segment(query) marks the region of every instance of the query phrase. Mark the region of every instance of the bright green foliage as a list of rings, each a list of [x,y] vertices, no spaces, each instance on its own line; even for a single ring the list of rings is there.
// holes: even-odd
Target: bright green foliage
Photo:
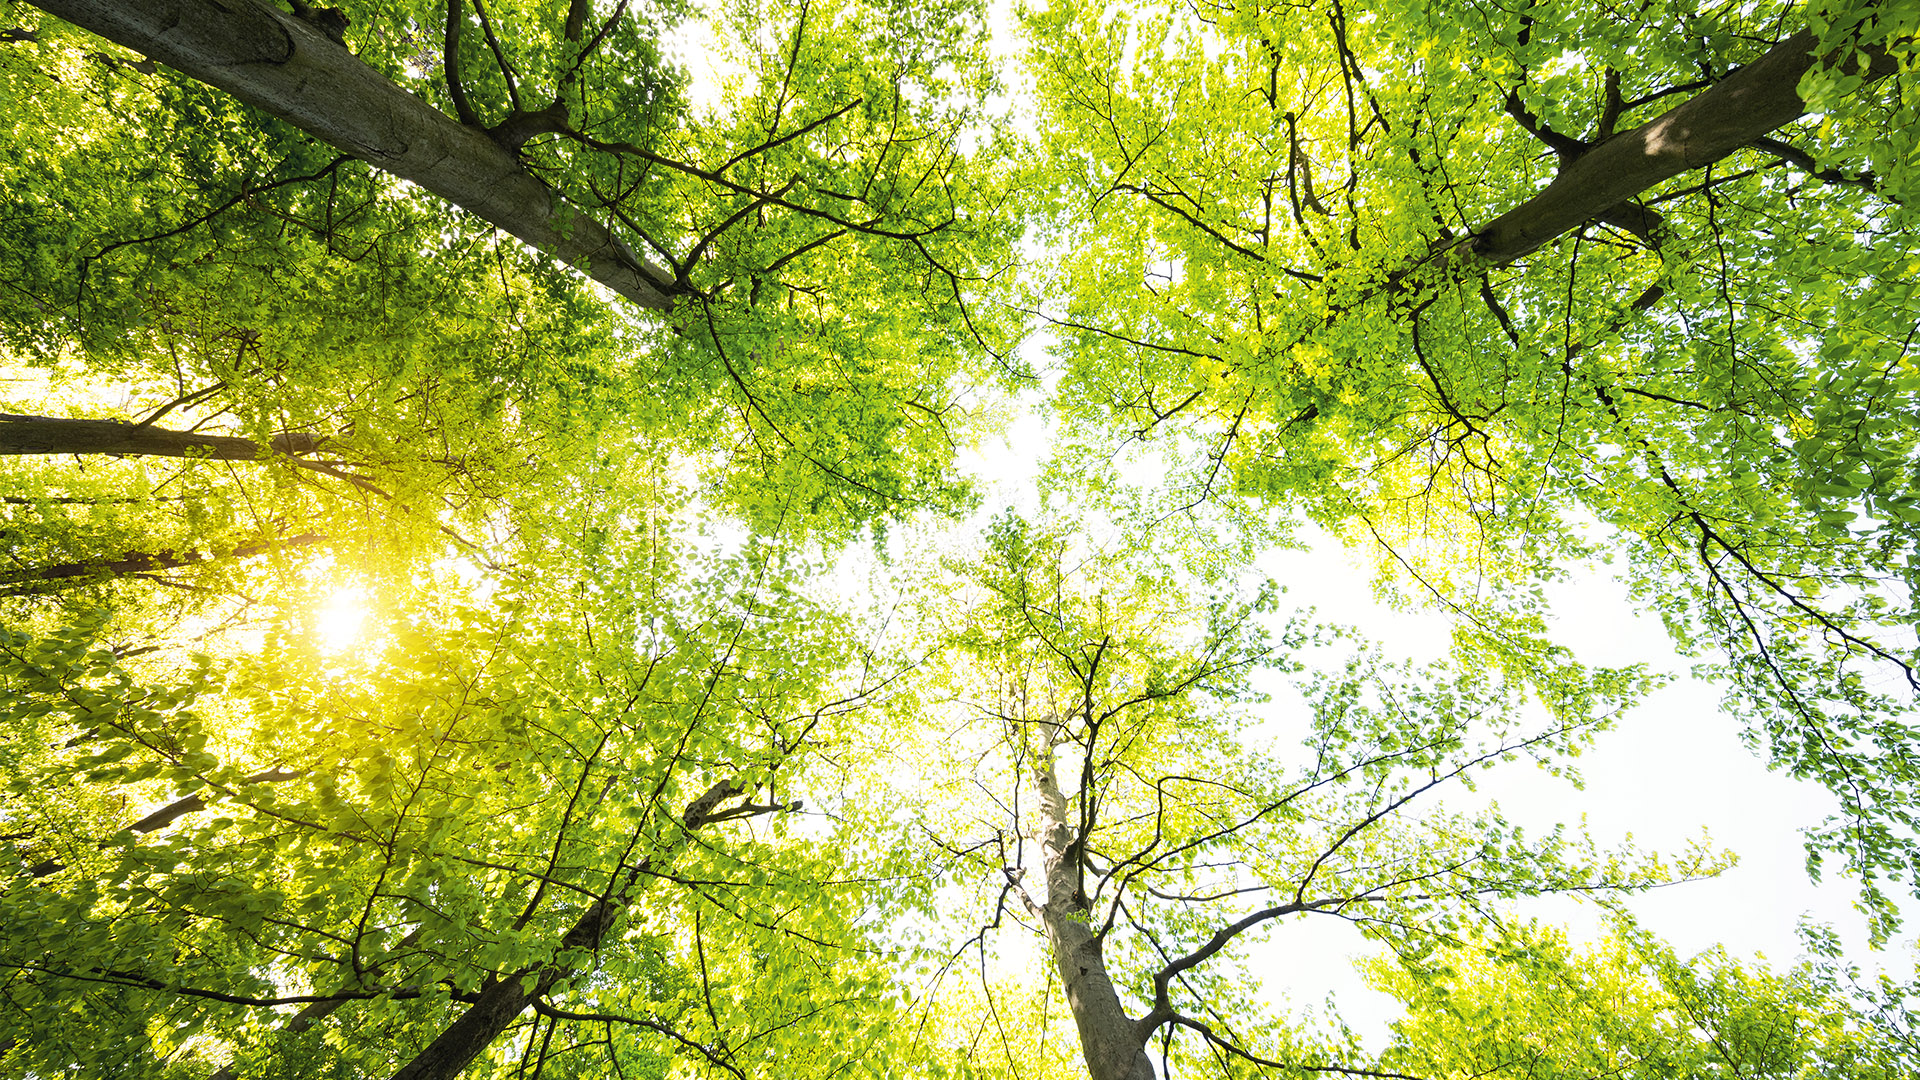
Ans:
[[[686,419],[687,397],[637,393],[622,355],[635,330],[553,268],[431,205],[403,196],[377,174],[202,87],[143,70],[48,20],[39,38],[0,49],[7,104],[0,192],[17,227],[0,233],[0,273],[9,281],[0,333],[20,358],[0,411],[97,416],[244,435],[263,443],[288,431],[318,437],[321,449],[296,464],[99,463],[82,478],[66,463],[10,459],[7,504],[8,555],[21,571],[136,552],[216,554],[294,536],[321,537],[342,563],[365,571],[426,552],[493,523],[507,494],[553,482],[555,464],[612,436],[610,417],[670,428]],[[175,583],[227,592],[218,560],[167,575]],[[53,390],[34,394],[42,370]]]
[[[1851,56],[1808,82],[1829,114],[1660,185],[1517,262],[1491,267],[1453,249],[1545,187],[1560,160],[1672,108],[1810,17],[1789,9],[1732,5],[1355,6],[1329,1],[1195,10],[1182,5],[1052,3],[1028,18],[1046,158],[1034,175],[1052,199],[1052,239],[1065,250],[1032,300],[1059,335],[1060,407],[1082,442],[1150,441],[1171,477],[1163,506],[1242,495],[1276,503],[1375,548],[1397,594],[1443,603],[1495,638],[1536,633],[1542,608],[1530,583],[1564,574],[1600,551],[1624,555],[1630,584],[1688,652],[1708,658],[1776,762],[1835,791],[1844,809],[1815,846],[1868,878],[1867,895],[1890,917],[1879,880],[1907,878],[1916,816],[1911,697],[1920,687],[1911,634],[1920,554],[1920,493],[1912,464],[1920,439],[1920,373],[1911,354],[1917,243],[1908,157],[1914,84],[1910,4],[1859,4],[1815,27],[1870,20],[1863,41],[1890,41],[1902,73],[1867,86]]]
[[[1911,1075],[1916,1066],[1913,1044],[1859,1022],[1862,1002],[1833,983],[1827,970],[1807,964],[1782,974],[1760,964],[1744,965],[1717,949],[1687,960],[1623,919],[1605,939],[1577,951],[1557,932],[1531,924],[1436,954],[1418,965],[1375,964],[1369,973],[1377,986],[1399,997],[1409,1012],[1394,1024],[1394,1043],[1378,1060],[1381,1068],[1426,1077],[1620,1077],[1626,1080],[1705,1077],[1810,1078],[1844,1075],[1865,1080]]]
[[[1024,54],[1002,71],[976,0],[345,3],[347,47],[421,102],[476,130],[659,271],[660,303],[640,311],[462,213],[233,99],[10,0],[0,2],[0,413],[115,419],[252,440],[257,460],[9,454],[0,487],[0,832],[16,864],[0,883],[0,1073],[23,1076],[391,1076],[490,1002],[509,1002],[467,1076],[1078,1076],[1115,1029],[1175,1076],[1380,1068],[1406,1075],[1711,1075],[1903,1075],[1910,987],[1852,988],[1838,959],[1786,975],[1673,953],[1629,928],[1584,955],[1511,914],[1539,894],[1617,895],[1720,869],[1720,854],[1603,851],[1570,826],[1528,832],[1474,796],[1474,779],[1510,760],[1557,771],[1654,685],[1641,670],[1591,668],[1553,643],[1543,584],[1617,555],[1635,595],[1719,675],[1773,759],[1843,799],[1813,851],[1862,874],[1884,933],[1920,818],[1912,723],[1914,590],[1920,586],[1920,368],[1915,368],[1915,3],[1881,0],[1774,9],[1660,0],[1645,6],[1051,3],[1020,11]],[[1589,146],[1679,105],[1804,26],[1822,37],[1804,99],[1822,114],[1651,189],[1527,256],[1490,266],[1466,245]],[[1245,581],[1245,562],[1307,520],[1378,552],[1389,591],[1459,615],[1455,658],[1428,669],[1397,663]],[[1307,915],[1346,918],[1396,954],[1377,976],[1413,1009],[1386,1059],[1303,1030],[1259,1005],[1260,939],[1309,932]],[[979,403],[1042,386],[1061,439],[1044,482],[1058,517],[1002,516],[948,562],[884,543],[889,526],[922,538],[974,504],[955,460],[988,432]],[[835,601],[863,535],[906,601],[856,615]],[[349,593],[368,607],[361,637],[330,637],[319,611]],[[710,31],[711,86],[680,69],[675,45]],[[1051,359],[1011,352],[1030,328],[1050,329]],[[1101,992],[1120,1026],[1072,1025]]]
[[[244,1075],[382,1074],[407,1062],[501,979],[540,985],[540,1003],[481,1059],[561,1075],[784,1069],[821,1076],[894,1055],[896,993],[882,926],[925,899],[882,805],[856,801],[864,700],[886,677],[864,669],[845,622],[797,594],[808,575],[786,561],[791,536],[852,534],[879,514],[961,501],[948,464],[963,429],[954,380],[1006,320],[980,312],[975,262],[1014,232],[1007,220],[956,216],[995,197],[975,193],[957,143],[986,88],[977,17],[961,9],[732,12],[744,48],[785,57],[787,83],[741,87],[725,116],[687,114],[651,54],[660,23],[614,19],[594,67],[561,76],[582,48],[538,31],[551,8],[496,9],[519,85],[567,97],[582,137],[665,149],[706,165],[677,171],[542,138],[526,156],[560,181],[581,205],[618,208],[639,249],[656,240],[689,292],[668,327],[636,323],[551,265],[228,99],[14,7],[33,35],[5,43],[9,214],[7,344],[52,374],[7,411],[111,416],[271,439],[285,431],[321,437],[318,451],[256,462],[18,460],[7,529],[24,584],[6,629],[7,834],[21,867],[2,893],[7,998],[0,1047],[9,1072],[203,1076],[227,1060]],[[304,552],[38,588],[36,570],[139,552],[211,553],[295,532],[322,535],[328,562]],[[692,473],[767,538],[728,558],[673,540],[700,509],[676,482]],[[344,654],[314,624],[328,586],[369,581],[378,622]],[[467,86],[473,108],[512,94],[499,67]],[[682,819],[700,794],[725,782],[717,821]],[[810,169],[811,185],[760,198],[769,176]],[[153,600],[154,576],[200,599],[191,609]],[[407,26],[405,12],[354,10],[357,27]],[[598,909],[612,928],[588,946],[566,944]],[[761,17],[791,24],[778,41],[759,34]],[[219,646],[220,656],[182,655],[194,637]]]
[[[592,12],[576,34],[563,4],[487,5],[485,23],[465,12],[456,58],[465,104],[454,100],[442,45],[446,5],[379,5],[350,15],[370,28],[349,34],[369,60],[403,75],[454,113],[486,127],[544,109],[565,112],[561,130],[541,132],[520,149],[529,167],[615,229],[637,254],[662,266],[672,282],[674,335],[652,359],[656,371],[707,404],[687,429],[727,466],[717,474],[752,520],[766,523],[810,514],[823,526],[925,508],[953,508],[960,493],[945,473],[965,415],[951,379],[981,376],[1012,347],[1011,324],[985,294],[989,280],[1005,269],[1019,224],[996,212],[1005,197],[998,162],[1009,150],[981,116],[982,101],[997,88],[986,58],[984,11],[970,0],[930,3],[777,1],[718,5],[701,14],[713,37],[711,61],[731,74],[721,104],[690,107],[681,75],[661,63],[660,38],[689,14],[676,2]]]
[[[315,430],[390,493],[430,497],[450,485],[427,461],[477,487],[540,481],[486,473],[574,449],[544,445],[552,426],[583,425],[589,439],[623,426],[678,434],[728,500],[758,524],[846,533],[889,513],[962,504],[948,462],[967,428],[956,376],[984,374],[1013,341],[1009,320],[982,300],[985,280],[1003,269],[1015,225],[996,214],[998,174],[970,162],[1003,154],[1002,139],[973,119],[990,88],[977,12],[807,7],[721,13],[715,28],[750,72],[779,61],[784,77],[747,82],[721,111],[689,112],[650,43],[672,11],[610,20],[607,34],[553,51],[552,6],[488,11],[516,89],[508,91],[498,64],[467,88],[469,105],[490,126],[539,93],[568,105],[571,127],[524,144],[527,163],[588,211],[611,215],[637,253],[669,265],[681,298],[668,327],[640,325],[583,291],[570,275],[287,127],[163,69],[152,73],[53,21],[6,49],[11,141],[23,148],[0,193],[31,228],[0,240],[10,279],[7,337],[44,357],[82,349],[92,370],[154,387],[157,406],[178,395],[209,411],[228,406],[248,433]],[[445,14],[350,10],[366,59],[424,76],[422,34]],[[38,142],[48,129],[74,133],[67,142]],[[478,25],[462,47],[486,50]]]
[[[1246,994],[1249,943],[1329,915],[1348,920],[1407,956],[1421,956],[1526,897],[1557,893],[1611,895],[1718,870],[1713,854],[1695,850],[1674,861],[1629,850],[1606,853],[1564,828],[1534,836],[1493,811],[1446,808],[1440,801],[1491,766],[1521,758],[1548,764],[1577,750],[1613,713],[1649,688],[1639,671],[1585,670],[1562,658],[1537,686],[1390,664],[1365,649],[1350,653],[1343,633],[1292,622],[1273,640],[1263,628],[1278,599],[1270,587],[1249,597],[1196,598],[1191,581],[1149,551],[1085,551],[1061,533],[1002,517],[981,560],[957,566],[955,593],[931,599],[930,649],[942,650],[940,743],[902,748],[915,760],[945,760],[945,770],[913,777],[958,804],[934,817],[945,883],[977,898],[967,926],[984,928],[965,947],[985,975],[994,935],[1066,902],[1045,868],[1045,786],[1057,784],[1085,863],[1072,872],[1081,915],[1099,933],[1104,961],[1132,1014],[1156,1033],[1148,1049],[1196,1070],[1219,1057],[1303,1065],[1316,1060]],[[1297,691],[1261,707],[1270,669],[1298,677]],[[993,1045],[977,1052],[1016,1064],[1040,1052]],[[1019,983],[1001,1010],[1021,1008]],[[1057,996],[1046,1011],[1067,1016]]]
[[[0,895],[8,1007],[0,1026],[14,1072],[96,1068],[91,1047],[113,1040],[129,1075],[194,1075],[236,1053],[244,1075],[307,1075],[322,1062],[349,1075],[384,1073],[408,1059],[492,980],[566,971],[546,999],[552,1009],[612,1018],[583,1024],[540,1018],[533,1037],[567,1060],[561,1075],[605,1075],[617,1062],[644,1072],[691,1052],[740,1068],[811,1059],[823,1075],[889,1038],[890,974],[872,931],[916,894],[882,823],[834,796],[835,768],[815,755],[856,735],[862,695],[838,620],[792,595],[792,579],[763,553],[701,561],[645,535],[625,538],[600,571],[648,579],[644,595],[510,582],[484,605],[448,598],[406,611],[355,656],[326,655],[288,624],[270,629],[257,650],[222,661],[203,658],[174,681],[142,679],[114,656],[93,618],[37,640],[10,634],[5,645],[10,827],[32,869]],[[717,780],[730,780],[757,810],[737,823],[688,828],[681,811]],[[350,1007],[303,1037],[266,1004],[300,1005],[340,995]],[[591,949],[560,949],[562,938],[597,903],[614,905],[617,928]],[[192,797],[200,802],[153,836],[126,827],[148,809]]]

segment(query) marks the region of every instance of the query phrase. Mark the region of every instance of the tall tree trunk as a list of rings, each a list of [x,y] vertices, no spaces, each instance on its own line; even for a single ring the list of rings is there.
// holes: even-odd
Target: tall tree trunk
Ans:
[[[576,971],[556,962],[509,974],[485,987],[468,1009],[423,1050],[395,1074],[392,1080],[454,1080],[476,1057],[492,1044],[523,1011]],[[608,893],[589,907],[560,942],[560,950],[594,952],[625,910],[627,896],[639,874],[637,869],[610,885]],[[737,807],[721,812],[717,804],[742,792],[731,780],[722,780],[688,805],[682,817],[687,836],[710,823],[747,816],[741,811],[768,812],[785,807]]]
[[[0,574],[0,596],[37,594],[75,587],[111,578],[177,568],[222,558],[242,559],[280,549],[302,547],[326,542],[329,537],[308,533],[289,537],[265,539],[213,552],[185,551],[129,552],[114,557],[32,567]]]
[[[1612,210],[1660,182],[1714,162],[1805,114],[1806,106],[1796,91],[1800,78],[1815,64],[1816,35],[1806,29],[1778,43],[1761,57],[1654,120],[1597,144],[1572,160],[1545,189],[1477,231],[1471,247],[1477,255],[1496,264],[1512,263],[1558,236]],[[1872,50],[1869,80],[1894,74],[1898,64],[1884,51]]]
[[[1039,792],[1040,833],[1047,895],[1040,914],[1092,1080],[1154,1080],[1154,1071],[1144,1049],[1146,1034],[1139,1023],[1127,1015],[1105,965],[1103,940],[1093,933],[1090,907],[1081,889],[1079,848],[1055,771],[1053,752],[1049,747],[1036,764],[1035,779]]]
[[[243,437],[194,433],[106,419],[77,419],[0,413],[0,455],[104,454],[134,456],[198,457],[226,461],[255,461],[272,453],[299,454],[313,451],[323,441],[321,437],[305,433],[281,434],[264,445]]]
[[[563,965],[551,964],[525,973],[511,974],[484,988],[476,1001],[426,1048],[394,1075],[393,1080],[453,1080],[482,1052],[497,1039],[522,1012],[572,972]],[[561,948],[595,950],[617,919],[624,905],[604,898],[589,907],[563,939]]]
[[[258,0],[34,0],[42,9],[229,93],[347,153],[430,191],[544,252],[554,254],[627,299],[650,309],[669,310],[676,287],[671,275],[640,258],[596,220],[568,203],[525,169],[517,156],[483,131],[459,123],[399,87],[311,24]]]

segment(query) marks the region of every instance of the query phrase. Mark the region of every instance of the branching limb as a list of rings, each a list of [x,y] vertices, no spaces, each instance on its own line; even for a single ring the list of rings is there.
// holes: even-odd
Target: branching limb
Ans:
[[[625,155],[696,178],[735,193],[764,199],[770,204],[800,215],[817,218],[849,230],[892,240],[915,240],[940,232],[954,224],[955,219],[950,218],[920,229],[904,230],[882,228],[879,216],[863,222],[850,220],[837,214],[785,198],[774,198],[772,194],[733,180],[719,172],[676,160],[629,142],[605,142],[577,131],[567,131],[570,137],[591,149]],[[835,195],[831,191],[815,188],[824,194]]]
[[[1782,160],[1802,170],[1812,177],[1826,182],[1853,186],[1876,193],[1882,193],[1880,181],[1870,169],[1857,173],[1847,173],[1837,169],[1822,169],[1812,155],[1784,141],[1770,137],[1761,137],[1753,141],[1752,147],[1774,154]]]
[[[226,388],[227,384],[223,379],[201,389],[179,397],[159,407],[143,418],[135,422],[134,427],[150,426],[175,408],[191,408],[212,395]]]
[[[1610,67],[1605,70],[1604,81],[1604,97],[1601,115],[1597,124],[1592,142],[1602,142],[1613,135],[1624,107],[1620,89],[1620,72]]]
[[[1496,318],[1503,332],[1513,346],[1519,347],[1520,341],[1510,316],[1503,304],[1494,293],[1489,280],[1482,276],[1479,280],[1479,296]]]
[[[420,997],[425,991],[418,987],[401,987],[386,989],[372,989],[323,995],[303,995],[265,996],[238,994],[173,984],[131,972],[108,969],[95,969],[89,972],[70,972],[33,964],[1,964],[16,971],[41,974],[61,979],[159,991],[186,997],[257,1008],[274,1008],[288,1005],[370,999],[374,998],[407,999]]]
[[[121,248],[170,238],[187,232],[250,200],[252,196],[288,185],[318,180],[329,176],[350,158],[342,154],[313,173],[285,178],[256,186],[243,184],[239,192],[218,206],[192,218],[180,225],[162,232],[108,244],[80,260],[80,271],[83,282],[89,264]]]
[[[1335,1065],[1277,1061],[1259,1056],[1221,1036],[1205,1023],[1179,1014],[1167,1017],[1168,1023],[1196,1031],[1213,1046],[1233,1056],[1263,1067],[1293,1071],[1322,1072],[1381,1080],[1428,1080],[1428,1078],[1395,1072]]]
[[[1315,905],[1324,906],[1328,901],[1318,901],[1311,905],[1295,901],[1256,911],[1217,931],[1203,945],[1163,966],[1153,977],[1155,1000],[1150,1012],[1138,1021],[1137,1031],[1143,1039],[1162,1024],[1172,1021],[1177,1016],[1170,1003],[1170,984],[1174,978],[1214,956],[1236,937],[1247,930],[1283,916],[1313,909]]]
[[[156,810],[127,826],[125,831],[143,834],[156,831],[187,815],[204,810],[208,804],[202,795],[196,794],[181,798]],[[306,770],[287,770],[275,767],[241,779],[240,784],[275,783],[299,778],[306,775]],[[47,859],[27,869],[26,876],[36,878],[49,876],[65,868],[65,864],[57,859]],[[100,846],[105,847],[110,841],[102,841]]]
[[[1261,254],[1235,242],[1188,211],[1176,205],[1161,193],[1140,185],[1128,184],[1115,184],[1113,190],[1136,195],[1177,216],[1234,252],[1257,262],[1266,262],[1265,257]]]
[[[1582,140],[1560,133],[1541,122],[1536,115],[1526,108],[1516,89],[1508,92],[1504,102],[1504,110],[1521,128],[1555,152],[1563,167],[1589,149],[1590,144]]]
[[[593,38],[582,47],[566,74],[559,80],[562,88],[570,87],[577,81],[579,73],[585,63],[606,39],[626,12],[628,0],[619,0],[611,14],[603,22]],[[572,0],[566,26],[567,40],[577,42],[584,29],[584,20],[590,9],[590,0]]]
[[[475,9],[485,36],[506,86],[512,112],[519,113],[523,110],[517,87],[516,74],[496,35],[484,4],[484,0],[473,0]]]
[[[462,26],[464,19],[464,0],[447,0],[445,26],[443,38],[443,71],[449,94],[455,109],[456,117],[462,124],[479,127],[479,121],[468,98],[462,77],[459,51]]]
[[[664,1035],[686,1048],[695,1051],[711,1064],[726,1071],[740,1080],[745,1080],[745,1074],[734,1064],[723,1049],[716,1049],[683,1034],[664,1022],[650,1018],[613,1014],[576,1012],[556,1007],[537,997],[530,1002],[535,1011],[543,1016],[560,1020],[628,1025],[642,1028]]]

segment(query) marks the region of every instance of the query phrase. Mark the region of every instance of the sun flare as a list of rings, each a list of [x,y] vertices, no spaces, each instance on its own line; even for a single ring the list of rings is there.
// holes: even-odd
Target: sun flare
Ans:
[[[336,588],[328,596],[324,604],[315,611],[315,627],[321,651],[329,654],[341,651],[355,644],[361,636],[366,616],[366,597],[361,590],[353,588]]]

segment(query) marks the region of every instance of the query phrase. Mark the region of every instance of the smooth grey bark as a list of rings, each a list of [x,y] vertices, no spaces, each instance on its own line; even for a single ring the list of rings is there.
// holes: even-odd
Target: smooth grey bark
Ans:
[[[321,437],[305,433],[290,433],[277,436],[265,445],[243,437],[201,434],[111,420],[63,418],[0,413],[0,455],[104,454],[134,456],[194,457],[228,461],[255,461],[275,453],[298,454],[312,451],[323,441]]]
[[[1128,1016],[1105,966],[1103,940],[1093,933],[1090,907],[1081,889],[1079,849],[1056,775],[1052,748],[1046,749],[1035,765],[1035,780],[1039,795],[1039,834],[1045,870],[1046,898],[1038,913],[1044,927],[1092,1080],[1154,1080],[1154,1070],[1145,1051],[1145,1040],[1152,1031]]]
[[[258,0],[34,0],[43,10],[218,88],[378,168],[408,180],[546,253],[559,257],[630,301],[654,310],[669,311],[677,288],[671,275],[640,258],[595,219],[564,200],[524,168],[518,157],[482,130],[464,125],[411,95],[311,24]]]
[[[1710,164],[1805,114],[1806,107],[1796,90],[1800,79],[1815,64],[1816,35],[1805,29],[1778,43],[1756,60],[1650,122],[1599,143],[1572,159],[1544,190],[1477,231],[1470,247],[1477,256],[1498,265],[1520,259],[1562,234],[1609,213],[1661,181]],[[1877,79],[1892,74],[1898,66],[1884,51],[1872,51],[1868,78]]]

